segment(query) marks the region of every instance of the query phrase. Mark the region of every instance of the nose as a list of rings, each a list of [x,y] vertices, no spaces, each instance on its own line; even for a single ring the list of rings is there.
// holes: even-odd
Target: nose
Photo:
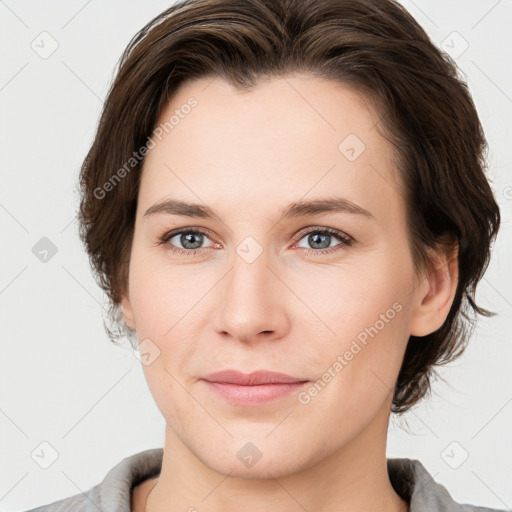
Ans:
[[[218,288],[217,307],[214,319],[215,331],[223,336],[246,343],[255,343],[264,340],[276,340],[283,337],[289,328],[289,319],[284,298],[286,287],[276,275],[276,270],[269,268],[269,262],[264,251],[256,260],[249,262],[239,255],[235,254],[232,267]]]

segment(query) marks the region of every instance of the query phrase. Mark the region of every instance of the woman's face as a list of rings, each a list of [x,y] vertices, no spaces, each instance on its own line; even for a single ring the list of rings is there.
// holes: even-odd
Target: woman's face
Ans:
[[[171,120],[166,129],[159,129],[146,159],[141,180],[129,273],[129,293],[122,303],[128,325],[137,330],[145,375],[152,394],[167,423],[168,433],[180,447],[214,470],[233,476],[279,476],[305,469],[345,448],[373,451],[384,442],[393,390],[424,287],[417,285],[406,232],[405,205],[388,142],[376,130],[377,120],[367,109],[361,97],[348,87],[302,74],[264,82],[250,92],[238,93],[223,81],[198,80],[184,84],[161,115],[159,124]],[[246,374],[259,370],[280,372],[307,382],[271,400],[252,402],[225,397],[203,379],[208,374],[232,368]],[[197,207],[172,206],[144,215],[149,208],[166,201],[183,202]],[[198,216],[199,208],[212,213]]]

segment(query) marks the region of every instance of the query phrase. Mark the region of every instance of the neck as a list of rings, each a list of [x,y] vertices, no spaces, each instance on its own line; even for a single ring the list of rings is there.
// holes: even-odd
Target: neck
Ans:
[[[388,411],[385,424],[376,420],[345,445],[313,464],[307,464],[300,470],[292,473],[270,469],[266,473],[269,478],[243,478],[229,476],[232,471],[221,473],[208,466],[184,445],[171,428],[167,427],[161,472],[157,478],[146,481],[134,503],[134,512],[144,512],[143,507],[136,506],[147,499],[146,512],[171,512],[181,510],[207,510],[211,512],[223,512],[227,510],[242,510],[249,512],[265,510],[269,512],[295,512],[299,510],[314,510],[318,512],[352,512],[356,510],[387,512],[406,512],[409,504],[397,494],[391,484],[387,470],[386,449],[387,428],[389,417]]]

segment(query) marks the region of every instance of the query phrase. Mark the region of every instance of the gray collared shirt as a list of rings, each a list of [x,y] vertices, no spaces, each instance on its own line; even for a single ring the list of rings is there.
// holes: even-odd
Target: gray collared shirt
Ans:
[[[157,476],[160,472],[163,454],[163,448],[156,448],[143,451],[125,458],[108,472],[103,481],[96,485],[86,492],[57,501],[25,512],[131,512],[131,495],[133,487],[145,480]],[[494,509],[466,504],[459,504],[453,500],[445,487],[435,481],[419,460],[402,458],[388,458],[387,461],[390,480],[396,492],[410,502],[410,512],[505,512],[505,509]]]

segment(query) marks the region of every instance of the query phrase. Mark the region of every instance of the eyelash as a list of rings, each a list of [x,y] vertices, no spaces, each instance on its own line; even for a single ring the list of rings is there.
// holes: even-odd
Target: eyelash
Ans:
[[[316,227],[299,233],[297,242],[306,236],[312,233],[328,234],[339,239],[341,243],[333,247],[322,249],[301,249],[305,250],[307,255],[317,255],[330,254],[343,247],[348,247],[353,245],[354,239],[341,231],[325,227]],[[183,233],[192,234],[198,234],[206,236],[209,238],[207,232],[199,229],[183,228],[165,234],[159,238],[158,245],[168,245],[171,252],[178,254],[183,254],[194,257],[202,255],[203,251],[209,249],[209,247],[196,249],[183,249],[176,247],[169,243],[172,238]]]

